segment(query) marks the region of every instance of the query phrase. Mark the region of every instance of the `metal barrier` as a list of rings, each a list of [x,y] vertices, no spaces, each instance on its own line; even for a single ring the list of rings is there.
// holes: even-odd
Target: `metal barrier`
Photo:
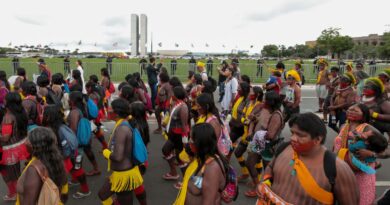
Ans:
[[[142,70],[142,65],[135,63],[115,63],[108,64],[104,62],[89,62],[83,61],[84,72],[84,76],[87,80],[91,74],[100,77],[100,70],[104,67],[111,67],[110,71],[112,80],[118,82],[123,81],[128,74],[136,72],[140,72],[144,80],[147,80],[146,64]],[[247,75],[251,78],[253,82],[258,83],[265,82],[268,78],[270,74],[270,69],[266,67],[255,64],[244,63],[240,63],[239,67],[242,75]],[[163,63],[163,67],[165,67],[170,75],[179,77],[183,81],[187,81],[188,71],[190,70],[195,71],[197,67],[193,64],[181,63],[177,63],[175,67],[169,63]],[[311,64],[303,64],[302,66],[305,77],[307,83],[313,83],[316,81],[318,70],[318,66]],[[39,72],[37,64],[33,62],[20,62],[20,67],[25,68],[29,79],[32,79],[32,74],[38,74]],[[375,76],[386,68],[390,68],[390,64],[376,64],[378,65],[371,66],[365,65],[365,71],[371,76]],[[52,72],[52,74],[57,73],[63,73],[65,77],[68,75],[63,62],[49,62],[48,65]],[[4,70],[8,76],[14,75],[14,70],[12,62],[8,61],[0,61],[0,70]],[[218,73],[217,69],[220,65],[216,63],[212,65],[212,70],[207,71],[214,79],[218,79]],[[285,64],[287,70],[293,69],[294,64]],[[345,70],[343,66],[340,66],[341,73]],[[209,70],[211,65],[208,65]],[[72,69],[74,69],[73,65]]]

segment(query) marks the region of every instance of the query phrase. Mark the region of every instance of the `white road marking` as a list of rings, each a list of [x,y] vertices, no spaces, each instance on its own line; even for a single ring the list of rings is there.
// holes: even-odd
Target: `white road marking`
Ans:
[[[390,181],[376,181],[376,186],[383,186],[390,187]]]

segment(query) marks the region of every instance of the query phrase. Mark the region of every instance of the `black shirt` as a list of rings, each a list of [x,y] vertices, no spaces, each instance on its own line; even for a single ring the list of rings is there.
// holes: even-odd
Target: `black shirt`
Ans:
[[[147,69],[148,82],[150,85],[155,84],[157,84],[157,77],[159,70],[159,69],[154,67],[154,65],[150,64],[148,64]]]
[[[221,74],[220,72],[219,74],[218,83],[221,83],[226,81],[226,76]],[[220,70],[223,72],[224,72],[228,69],[225,67],[224,67]]]

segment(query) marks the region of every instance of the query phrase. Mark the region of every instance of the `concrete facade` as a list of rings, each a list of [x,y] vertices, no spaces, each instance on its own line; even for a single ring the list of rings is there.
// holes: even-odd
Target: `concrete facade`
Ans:
[[[140,17],[140,37],[139,42],[140,52],[140,56],[146,56],[147,54],[147,30],[148,26],[147,16],[145,14],[141,14]]]
[[[138,15],[134,14],[131,14],[131,56],[138,56],[139,52],[139,19]]]
[[[369,34],[368,36],[358,37],[352,37],[352,39],[356,46],[357,45],[364,45],[379,46],[384,44],[383,39],[383,35],[373,34]],[[315,41],[306,41],[305,44],[306,45],[312,48],[316,46],[317,42]]]

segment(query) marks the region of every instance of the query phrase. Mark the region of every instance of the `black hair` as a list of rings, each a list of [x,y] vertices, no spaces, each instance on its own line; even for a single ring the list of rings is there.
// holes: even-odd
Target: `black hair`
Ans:
[[[81,76],[81,72],[78,70],[76,69],[72,71],[72,77],[76,80],[78,84],[82,87],[84,86],[82,80]]]
[[[132,79],[133,78],[133,74],[130,74],[126,75],[125,79],[127,83],[130,79]]]
[[[114,112],[115,113],[120,117],[123,118],[127,118],[130,114],[129,106],[130,106],[129,102],[121,98],[118,98],[113,101],[112,101],[111,105]]]
[[[120,97],[128,101],[128,103],[130,103],[134,102],[138,100],[137,96],[135,94],[134,89],[133,87],[129,85],[126,85],[122,87],[120,91],[121,91],[121,95]]]
[[[277,71],[273,71],[273,75],[277,77],[281,77],[282,76],[281,73],[282,72],[280,72],[276,70]]]
[[[80,84],[76,84],[74,85],[69,88],[70,92],[77,91],[82,92],[83,89],[81,85]]]
[[[297,125],[298,128],[303,131],[309,133],[311,139],[318,139],[322,136],[321,143],[322,144],[324,144],[326,139],[327,131],[326,127],[322,120],[316,115],[313,113],[308,113],[305,113],[293,115],[289,121],[289,123],[290,129],[293,125]]]
[[[65,124],[63,111],[62,113],[61,108],[61,107],[54,105],[47,105],[44,110],[43,114],[42,125],[46,127],[51,128],[57,137],[57,140],[58,146],[60,150],[62,149],[60,137],[59,138],[58,132],[61,125]]]
[[[377,129],[371,126],[370,127],[372,131],[373,131],[371,137],[370,135],[367,139],[368,143],[367,149],[370,150],[374,151],[376,153],[380,153],[386,150],[388,146],[388,142],[384,135],[380,133]]]
[[[101,68],[101,74],[105,77],[107,77],[110,81],[110,76],[107,68]]]
[[[279,94],[274,91],[267,91],[265,95],[265,104],[269,105],[269,106],[272,110],[273,111],[280,109],[282,102],[281,98],[280,98]]]
[[[49,78],[45,75],[40,75],[39,77],[38,75],[37,81],[37,85],[40,87],[47,87],[50,83],[50,82]]]
[[[241,90],[241,92],[242,96],[240,96],[245,98],[248,97],[248,96],[250,92],[250,86],[247,82],[243,81],[244,82],[240,82],[240,85],[239,83]]]
[[[5,97],[6,102],[5,106],[15,117],[16,121],[17,133],[16,133],[18,137],[23,137],[27,135],[27,129],[28,117],[22,105],[22,100],[20,94],[16,92],[9,92]]]
[[[135,72],[134,74],[133,72],[133,78],[137,81],[141,80],[141,76],[139,72]]]
[[[80,91],[71,91],[70,95],[69,96],[69,100],[74,103],[74,104],[78,109],[82,111],[84,117],[88,116],[87,115],[86,110],[86,105],[84,101],[84,97],[82,92]]]
[[[149,62],[153,64],[153,62],[154,64],[156,59],[154,57],[150,57],[149,60]]]
[[[52,84],[59,85],[64,85],[62,84],[66,82],[64,80],[62,74],[58,73],[57,73],[53,75],[52,76]]]
[[[89,80],[90,81],[95,82],[93,83],[98,83],[98,76],[96,75],[90,75]]]
[[[41,59],[38,59],[38,62],[42,64],[45,64],[45,62],[43,58],[39,58]]]
[[[197,85],[201,85],[203,81],[203,80],[200,74],[195,74],[194,76],[195,82]]]
[[[203,81],[203,88],[202,93],[207,93],[211,95],[213,95],[213,94],[215,90],[214,88],[215,88],[212,83],[213,82],[207,81]]]
[[[212,126],[208,123],[200,123],[195,125],[194,125],[191,130],[191,137],[193,141],[194,146],[197,148],[197,152],[195,154],[197,158],[199,165],[197,170],[196,173],[200,171],[201,167],[205,164],[208,157],[214,157],[218,164],[221,160],[224,170],[223,171],[225,174],[228,169],[228,162],[226,158],[219,152],[217,145],[217,138],[215,134],[215,132]]]
[[[55,137],[56,136],[53,131],[47,128],[42,127],[38,127],[33,130],[29,133],[28,138],[32,146],[33,155],[43,163],[47,170],[49,176],[57,186],[60,190],[66,182],[66,175],[65,168],[63,162],[63,158],[57,147]]]
[[[77,61],[77,62],[82,69],[84,69],[82,65],[82,61],[80,59],[78,60]]]
[[[207,113],[211,113],[215,116],[216,116],[220,124],[223,125],[223,122],[220,117],[218,109],[215,105],[213,98],[213,96],[207,93],[202,93],[196,98],[196,102],[199,104],[202,109],[206,111],[206,116],[207,114]]]
[[[365,104],[360,103],[356,105],[360,108],[360,109],[362,112],[362,117],[363,117],[361,121],[359,122],[362,123],[369,123],[371,121],[371,117],[369,109]]]
[[[184,100],[186,97],[186,92],[184,88],[180,86],[175,87],[173,88],[173,92],[175,97],[180,100]]]
[[[332,68],[331,66],[331,70],[330,68],[331,72],[333,71],[336,72],[339,72],[340,69],[338,67],[334,66]]]
[[[279,69],[283,69],[284,70],[285,69],[285,65],[281,62],[279,62],[276,64],[276,68]]]
[[[184,87],[179,78],[175,76],[173,77],[169,80],[169,84],[173,87],[175,87],[179,86],[184,88]]]
[[[254,86],[253,88],[253,92],[254,92],[256,96],[257,94],[257,101],[261,101],[262,103],[264,95],[263,89],[259,86]]]
[[[147,145],[150,141],[149,127],[148,123],[146,119],[146,110],[145,105],[141,102],[135,102],[130,104],[130,114],[132,115],[132,119],[129,120],[131,125],[139,130],[143,140],[144,144]]]
[[[24,81],[28,80],[26,78],[26,72],[24,68],[20,67],[18,68],[17,69],[17,74],[18,76],[22,76],[23,77],[23,81]]]
[[[250,77],[247,75],[242,75],[241,78],[241,80],[248,83],[249,85],[251,82]]]
[[[27,95],[31,95],[35,96],[37,95],[37,91],[36,84],[34,82],[30,81],[26,81],[22,83],[21,87],[23,91],[23,93]]]
[[[1,70],[0,71],[0,79],[3,83],[4,82],[5,86],[9,91],[10,89],[10,85],[7,79],[7,75],[5,71]]]
[[[159,75],[160,81],[164,83],[169,82],[170,79],[168,74],[164,72],[161,72]]]
[[[140,88],[140,86],[136,79],[134,78],[133,78],[128,81],[129,85],[130,85],[134,88]]]
[[[121,82],[118,86],[118,90],[120,90],[125,86],[129,86],[129,83],[127,82]]]
[[[188,79],[190,80],[192,77],[193,75],[194,77],[195,73],[194,71],[188,71]]]

